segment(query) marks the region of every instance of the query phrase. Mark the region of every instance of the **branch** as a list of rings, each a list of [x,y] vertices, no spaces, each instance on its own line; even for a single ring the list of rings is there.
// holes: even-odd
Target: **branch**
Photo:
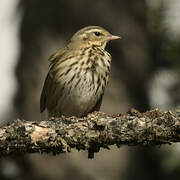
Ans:
[[[10,125],[0,129],[0,156],[6,156],[18,154],[33,153],[48,153],[52,152],[54,155],[71,151],[71,148],[75,148],[78,150],[88,150],[89,154],[89,158],[93,158],[94,152],[98,152],[101,148],[105,148],[109,149],[109,145],[117,145],[117,147],[124,145],[134,146],[139,145],[153,145],[170,144],[173,142],[180,142],[180,112],[177,111],[173,112],[170,111],[164,112],[157,109],[141,113],[134,109],[131,109],[128,113],[116,116],[109,116],[101,112],[95,112],[83,118],[79,118],[73,117],[67,118],[63,116],[59,118],[52,118],[47,121],[43,121],[39,123],[21,120],[16,120]]]

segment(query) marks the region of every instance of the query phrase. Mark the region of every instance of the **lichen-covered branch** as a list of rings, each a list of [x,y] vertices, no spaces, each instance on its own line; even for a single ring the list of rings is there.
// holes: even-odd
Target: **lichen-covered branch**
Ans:
[[[134,109],[131,109],[128,113],[116,116],[109,116],[101,112],[95,112],[83,118],[78,118],[74,117],[68,118],[64,117],[56,118],[52,118],[48,121],[43,121],[39,123],[19,120],[14,121],[11,125],[4,127],[0,129],[0,156],[7,156],[12,154],[39,153],[48,153],[52,152],[54,155],[61,153],[70,152],[72,147],[80,150],[88,150],[89,154],[89,158],[93,158],[94,152],[98,152],[101,148],[109,148],[110,145],[117,145],[117,147],[124,145],[136,146],[137,145],[154,145],[169,144],[173,142],[180,142],[180,112],[177,111],[173,112],[169,111],[165,112],[155,109],[145,113],[141,113]]]

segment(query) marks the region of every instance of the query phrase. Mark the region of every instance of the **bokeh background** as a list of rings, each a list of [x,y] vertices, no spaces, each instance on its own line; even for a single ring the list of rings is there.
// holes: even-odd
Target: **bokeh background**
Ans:
[[[1,86],[0,91],[0,125],[2,126],[17,118],[38,121],[42,118],[39,111],[39,99],[44,80],[48,69],[48,57],[59,48],[63,46],[78,29],[88,25],[98,25],[104,27],[113,34],[122,36],[122,40],[111,42],[106,49],[111,53],[113,58],[111,76],[109,86],[105,94],[101,110],[109,114],[115,114],[127,112],[131,108],[135,108],[143,112],[149,109],[156,107],[160,108],[164,110],[177,108],[180,103],[180,73],[180,1],[176,0],[171,1],[167,0],[121,0],[117,1],[109,0],[52,0],[0,0],[0,65],[1,71],[0,82]],[[72,180],[76,179],[97,180],[157,180],[180,179],[180,146],[176,144],[169,146],[153,147],[122,147],[118,149],[112,146],[110,151],[102,149],[100,153],[95,154],[95,159],[91,160],[87,159],[87,152],[78,152],[74,150],[73,152],[65,155],[54,156],[50,155],[28,155],[21,157],[13,157],[0,159],[0,180],[7,180]]]

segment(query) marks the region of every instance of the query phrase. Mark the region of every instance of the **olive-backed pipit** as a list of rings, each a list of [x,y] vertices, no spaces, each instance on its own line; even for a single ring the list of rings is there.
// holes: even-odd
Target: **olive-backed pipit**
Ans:
[[[75,33],[68,44],[64,48],[59,50],[55,53],[49,58],[50,64],[50,68],[44,84],[40,100],[40,109],[42,113],[47,107],[49,117],[57,117],[61,115],[70,116],[75,116],[80,117],[86,115],[91,112],[96,110],[97,111],[100,109],[102,98],[106,87],[108,83],[111,63],[111,56],[105,49],[107,42],[112,40],[120,38],[111,34],[104,29],[98,26],[89,26],[82,29]]]

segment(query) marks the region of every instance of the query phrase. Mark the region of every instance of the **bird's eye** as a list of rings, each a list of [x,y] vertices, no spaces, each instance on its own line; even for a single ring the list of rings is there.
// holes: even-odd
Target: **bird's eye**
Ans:
[[[99,32],[95,32],[93,33],[97,36],[103,35]]]

